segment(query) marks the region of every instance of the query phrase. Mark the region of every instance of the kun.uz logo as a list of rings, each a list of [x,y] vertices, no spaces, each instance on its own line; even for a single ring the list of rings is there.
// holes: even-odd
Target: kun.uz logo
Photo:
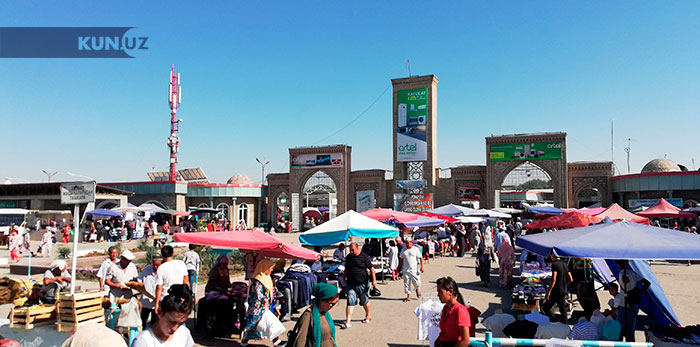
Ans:
[[[149,50],[149,37],[128,32],[135,27],[0,27],[0,58],[134,58],[139,51]]]

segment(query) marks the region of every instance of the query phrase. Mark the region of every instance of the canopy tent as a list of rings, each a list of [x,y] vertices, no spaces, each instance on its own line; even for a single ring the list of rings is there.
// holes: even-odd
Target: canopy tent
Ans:
[[[492,210],[499,212],[510,214],[516,214],[523,213],[523,210],[511,208],[498,207],[500,208],[493,208]]]
[[[441,219],[427,217],[416,214],[398,211],[390,209],[375,208],[361,213],[359,214],[373,219],[377,221],[384,222],[393,218],[398,222],[408,227],[434,226],[443,224],[446,222]]]
[[[526,225],[523,227],[530,229],[536,229],[555,228],[559,229],[576,228],[587,226],[591,224],[600,222],[603,219],[596,216],[592,216],[581,213],[577,211],[572,211],[570,212],[566,212],[560,215],[555,215]]]
[[[183,217],[190,216],[190,212],[188,211],[180,211],[182,212],[177,212],[172,214],[172,216],[176,216]]]
[[[445,220],[445,223],[453,223],[460,222],[460,220],[459,219],[450,217],[425,211],[417,213],[417,215],[433,218]]]
[[[645,217],[641,217],[630,212],[626,210],[616,203],[614,203],[601,213],[597,214],[596,217],[604,218],[607,217],[614,221],[620,221],[625,220],[641,224],[650,225],[649,219]]]
[[[119,217],[123,216],[123,214],[118,212],[106,209],[98,209],[90,211],[89,211],[84,214],[89,215],[95,215],[102,216],[115,217]]]
[[[150,212],[149,208],[137,206],[129,203],[127,206],[121,207],[116,207],[111,209],[112,211],[122,213],[131,213],[146,212]]]
[[[527,210],[530,212],[536,214],[542,214],[559,215],[565,212],[561,209],[555,207],[549,206],[535,206],[537,207],[532,207]]]
[[[592,208],[588,207],[590,208],[584,208],[576,210],[575,211],[588,215],[594,216],[599,214],[605,211],[606,209],[602,207],[598,207]]]
[[[486,222],[486,219],[485,219],[481,217],[463,216],[459,216],[455,218],[458,218],[461,223],[479,223]]]
[[[279,258],[288,258],[295,259],[314,260],[319,258],[319,253],[313,251],[277,238],[273,236],[260,231],[250,230],[240,230],[236,231],[232,231],[201,233],[176,233],[173,239],[177,242],[181,242],[202,245],[206,245],[224,248],[232,248],[239,249],[244,252],[256,251],[264,256]]]
[[[143,203],[145,204],[141,204],[139,207],[145,210],[145,211],[152,212],[156,213],[164,211],[164,209],[152,203]]]
[[[366,238],[390,238],[397,237],[399,233],[397,228],[382,223],[352,210],[350,210],[345,213],[303,233],[298,237],[302,243],[314,246],[325,246],[348,240],[352,236]]]
[[[644,312],[655,320],[659,324],[663,326],[668,325],[680,326],[681,325],[657,278],[653,272],[649,263],[643,260],[631,260],[629,263],[630,268],[641,277],[649,281],[651,285],[647,291],[642,294],[638,307]],[[615,262],[611,260],[607,260],[606,262],[610,271],[617,277],[619,270]]]
[[[452,204],[448,204],[428,211],[428,212],[452,217],[457,216],[464,216],[469,214],[475,211],[474,209]]]
[[[173,215],[177,213],[178,213],[178,211],[171,209],[167,209],[163,210],[155,213],[158,213],[170,215]]]
[[[602,224],[547,233],[528,235],[516,238],[516,245],[542,255],[547,255],[553,251],[559,256],[570,257],[617,259],[635,259],[700,260],[700,237],[694,234],[625,221],[616,223]]]
[[[494,218],[509,218],[513,217],[509,214],[508,214],[487,209],[478,209],[471,213],[467,214],[464,215],[466,216],[479,217]]]
[[[698,218],[697,214],[690,212],[684,212],[680,209],[667,202],[665,199],[661,198],[656,204],[650,207],[644,211],[636,214],[644,217],[665,218]]]

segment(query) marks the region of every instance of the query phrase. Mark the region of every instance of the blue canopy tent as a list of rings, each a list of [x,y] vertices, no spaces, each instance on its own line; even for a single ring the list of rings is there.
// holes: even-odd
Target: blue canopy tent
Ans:
[[[697,235],[630,222],[624,221],[616,223],[601,224],[541,234],[536,234],[519,237],[516,241],[517,245],[539,254],[546,255],[553,251],[559,256],[567,257],[598,258],[606,259],[610,269],[615,274],[619,271],[612,260],[617,259],[629,259],[631,268],[651,283],[649,290],[644,293],[642,301],[639,306],[644,312],[653,317],[658,324],[679,324],[678,320],[659,283],[646,260],[651,259],[680,260],[695,260],[700,259],[700,239]]]
[[[123,216],[123,214],[118,212],[106,209],[98,209],[90,211],[89,211],[84,214],[89,215],[95,215],[102,216],[115,217],[119,217]]]
[[[565,212],[561,209],[555,207],[547,206],[539,206],[537,207],[532,207],[528,209],[529,212],[537,214],[542,214],[559,215]]]
[[[360,214],[352,210],[345,213],[299,235],[299,240],[304,244],[315,246],[325,246],[346,241],[352,236],[366,238],[391,238],[396,237],[400,234],[397,228],[387,225],[373,219]]]
[[[403,224],[407,227],[419,227],[436,226],[445,224],[445,221],[440,219],[423,216],[419,216],[416,220],[404,223]]]

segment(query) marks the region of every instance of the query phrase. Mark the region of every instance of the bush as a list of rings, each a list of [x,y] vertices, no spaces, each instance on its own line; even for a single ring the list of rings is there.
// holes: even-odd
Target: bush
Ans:
[[[140,240],[138,246],[137,245],[137,250],[142,251],[148,251],[149,247],[152,248],[153,248],[150,244],[149,246],[149,242],[148,238],[144,238]]]
[[[69,247],[63,247],[63,246],[58,248],[58,259],[69,259],[72,252],[72,249]]]

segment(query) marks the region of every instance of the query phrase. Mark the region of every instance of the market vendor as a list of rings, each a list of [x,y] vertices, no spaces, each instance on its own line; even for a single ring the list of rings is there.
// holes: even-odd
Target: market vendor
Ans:
[[[228,266],[229,264],[229,259],[227,255],[220,255],[211,269],[208,274],[208,280],[205,289],[205,297],[198,304],[198,309],[197,330],[208,328],[204,325],[208,317],[215,316],[214,324],[211,328],[210,334],[217,336],[227,336],[235,331],[235,323],[238,318],[234,309],[234,301],[230,292],[231,284]],[[241,304],[241,310],[243,305]]]
[[[68,287],[71,281],[71,276],[67,271],[67,266],[65,261],[61,260],[55,260],[50,265],[50,269],[45,272],[43,280],[44,287],[43,288],[43,295],[41,299],[42,302],[48,304],[55,304],[58,292]]]
[[[214,291],[221,293],[226,293],[230,289],[231,285],[228,266],[229,264],[229,260],[227,255],[220,255],[217,259],[214,265],[210,271],[208,275],[208,281],[205,287],[205,293],[209,292]]]
[[[105,278],[105,283],[109,286],[110,290],[109,294],[110,300],[121,299],[130,299],[133,295],[133,291],[126,284],[126,282],[135,280],[139,275],[136,267],[132,262],[135,258],[134,254],[128,249],[122,252],[119,262],[114,263],[107,271]]]

